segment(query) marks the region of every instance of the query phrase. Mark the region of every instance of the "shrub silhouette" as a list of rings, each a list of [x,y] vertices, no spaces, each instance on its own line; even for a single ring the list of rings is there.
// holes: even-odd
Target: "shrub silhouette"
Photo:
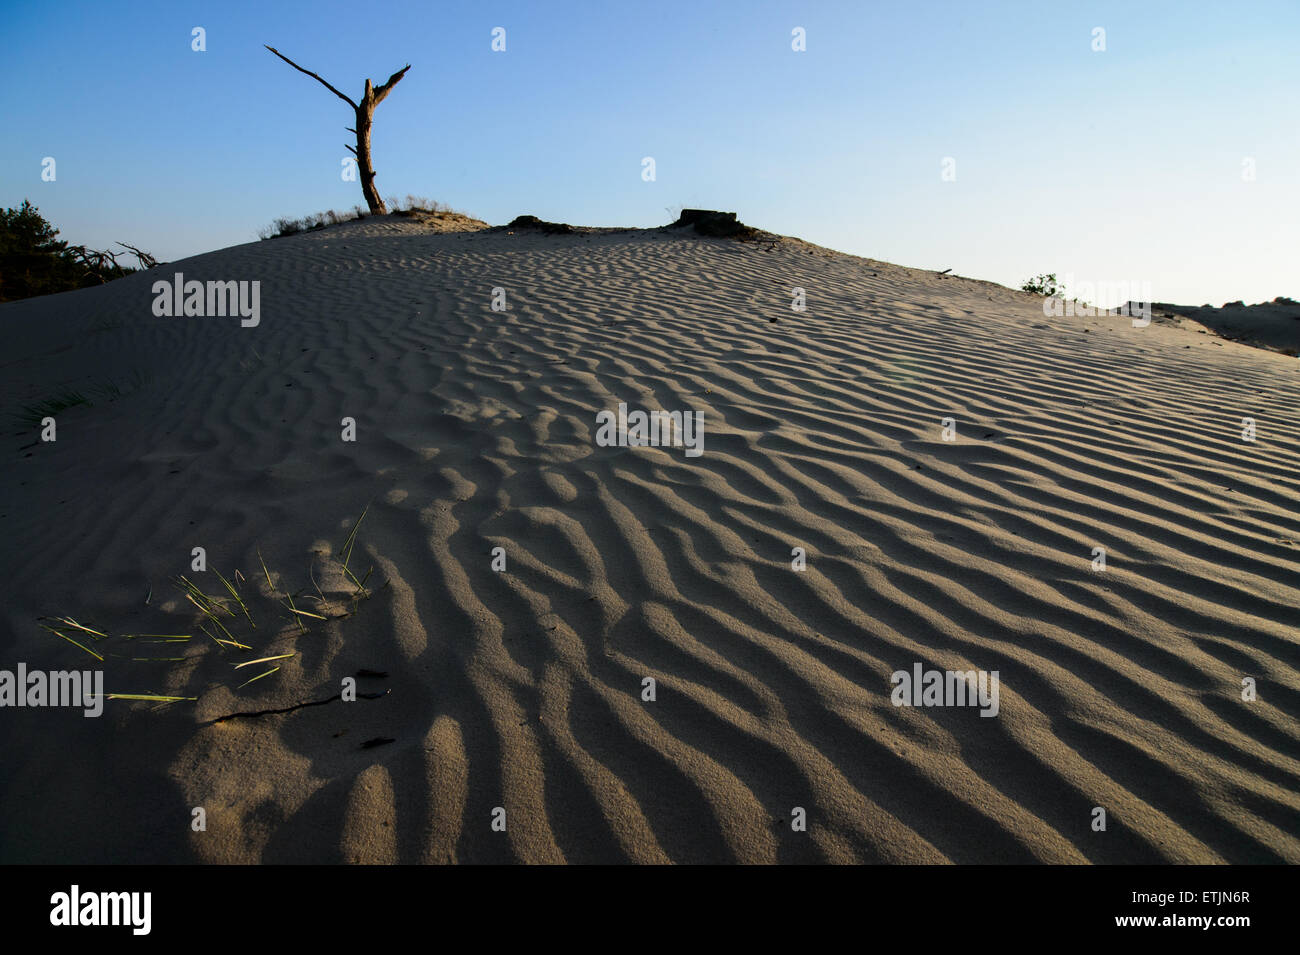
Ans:
[[[56,237],[60,234],[25,198],[20,208],[0,209],[0,303],[97,285],[133,273],[136,269],[118,265],[114,253],[89,250],[82,246],[71,246]],[[148,254],[132,250],[146,265],[154,261]]]
[[[1059,284],[1056,273],[1042,274],[1027,280],[1021,287],[1022,291],[1029,292],[1045,296],[1055,296],[1064,297],[1065,290],[1064,286]]]

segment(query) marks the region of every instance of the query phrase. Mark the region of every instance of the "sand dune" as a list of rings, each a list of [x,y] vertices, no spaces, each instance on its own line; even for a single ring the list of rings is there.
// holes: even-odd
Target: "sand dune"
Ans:
[[[165,663],[107,658],[106,690],[199,697],[164,709],[114,699],[97,720],[66,709],[0,713],[0,856],[7,861],[404,862],[1300,862],[1300,511],[1300,373],[1295,359],[1160,323],[1136,329],[1126,317],[1044,318],[1040,299],[994,285],[847,256],[788,239],[772,246],[662,231],[432,233],[393,217],[227,249],[160,268],[161,277],[261,281],[260,325],[228,317],[154,317],[150,272],[95,289],[3,306],[3,407],[17,412],[66,385],[105,396],[57,414],[58,441],[40,444],[35,425],[8,425],[3,483],[0,667],[79,668],[96,661],[36,625],[42,615],[66,615],[106,633],[196,633],[197,614],[170,579],[186,573],[219,593],[215,575],[189,572],[193,546],[228,578],[236,568],[257,629],[243,628],[251,653],[193,639]],[[1000,712],[893,705],[891,673],[924,668],[999,671]],[[598,446],[596,414],[618,407],[704,412],[704,449]],[[354,615],[298,628],[274,594],[322,592],[305,607],[343,613],[351,587],[332,558],[368,501],[351,568],[375,572]],[[363,699],[222,721],[221,716],[327,699],[360,669]],[[277,673],[241,688],[243,658],[292,653]],[[806,289],[807,311],[791,311],[792,288]],[[340,440],[342,418],[355,418],[357,441]],[[794,806],[807,810],[807,831],[791,831]],[[1242,678],[1257,680],[1258,700],[1242,701]],[[192,808],[205,808],[207,831],[191,830]],[[1107,831],[1093,831],[1093,807],[1106,809]],[[806,550],[807,570],[792,570],[792,548]],[[509,309],[489,308],[499,286]]]
[[[1283,296],[1270,302],[1246,305],[1240,302],[1229,303],[1220,308],[1204,305],[1197,307],[1163,303],[1151,303],[1150,309],[1163,318],[1179,323],[1185,327],[1204,328],[1227,340],[1239,341],[1257,347],[1273,349],[1293,357],[1300,355],[1300,304]]]

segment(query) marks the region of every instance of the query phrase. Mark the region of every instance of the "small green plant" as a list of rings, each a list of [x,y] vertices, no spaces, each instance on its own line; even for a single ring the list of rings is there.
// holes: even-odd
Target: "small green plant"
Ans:
[[[45,417],[54,417],[64,410],[82,405],[93,406],[95,402],[111,402],[130,395],[146,387],[150,382],[150,377],[138,369],[121,382],[106,379],[89,383],[89,387],[84,391],[68,386],[63,387],[47,398],[24,406],[15,416],[25,426],[38,426]]]
[[[309,632],[304,620],[328,622],[356,616],[361,602],[387,588],[388,580],[373,591],[366,588],[373,565],[359,578],[348,567],[358,541],[358,531],[370,507],[368,503],[352,524],[331,568],[342,573],[348,583],[335,579],[328,597],[316,582],[313,560],[308,569],[315,596],[305,587],[292,593],[272,574],[258,549],[257,560],[268,588],[250,586],[248,580],[237,568],[230,577],[209,566],[220,587],[211,588],[224,593],[210,593],[183,573],[173,578],[180,596],[199,613],[192,621],[192,633],[117,633],[112,630],[92,628],[67,615],[40,617],[37,626],[113,668],[115,678],[141,679],[139,668],[127,664],[152,663],[194,665],[202,655],[216,653],[229,660],[231,678],[255,665],[262,671],[231,687],[237,690],[281,671],[280,662],[299,656],[299,649],[285,645],[287,624],[291,621],[299,636]],[[194,700],[198,697],[160,694],[107,693],[104,699],[155,703],[161,705]],[[292,616],[278,615],[272,627],[258,627],[254,620],[254,609],[261,613],[270,608]],[[183,656],[158,656],[142,646],[159,644],[174,648],[170,652],[183,652]],[[316,613],[298,608],[295,598],[318,602]],[[207,636],[216,647],[215,652],[196,637],[200,633]],[[264,650],[263,655],[239,661],[256,650]],[[149,605],[154,593],[151,585],[144,604]],[[246,624],[247,630],[236,637],[232,630],[240,631]]]
[[[1047,296],[1065,297],[1065,287],[1058,282],[1056,273],[1039,275],[1027,280],[1021,287],[1022,291]]]

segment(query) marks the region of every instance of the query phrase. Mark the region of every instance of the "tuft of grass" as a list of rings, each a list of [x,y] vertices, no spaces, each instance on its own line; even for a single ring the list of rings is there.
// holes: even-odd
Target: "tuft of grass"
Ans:
[[[370,504],[368,503],[360,516],[354,524],[344,544],[342,549],[337,556],[343,556],[343,566],[345,571],[347,570],[357,531],[361,523],[368,512]]]
[[[365,583],[369,578],[373,571],[373,564],[367,571],[364,577],[359,581],[345,564],[343,571],[345,574],[357,588],[353,595],[354,599],[361,595],[369,596],[369,592],[365,589]]]
[[[56,417],[59,413],[78,406],[92,407],[96,402],[112,402],[135,393],[149,384],[151,378],[138,369],[121,381],[105,379],[91,382],[83,389],[65,385],[46,398],[23,406],[14,416],[21,424],[30,427],[38,426],[45,417]]]
[[[304,612],[298,610],[294,604],[292,594],[285,593],[289,604],[289,608],[294,615],[294,619],[302,633],[306,633],[306,626],[302,623],[301,616]]]
[[[184,575],[177,575],[176,580],[181,587],[185,590],[187,598],[206,614],[214,618],[219,614],[234,616],[234,612],[224,605],[224,598],[214,597],[207,594],[192,581]]]
[[[193,624],[198,633],[136,632],[113,635],[84,624],[68,615],[39,617],[39,626],[103,662],[109,657],[133,664],[144,662],[190,666],[210,658],[210,651],[176,645],[190,643],[200,634],[209,638],[219,649],[251,652],[254,648],[231,632],[242,627],[241,615],[252,629],[257,629],[248,602],[266,597],[288,608],[301,633],[308,632],[303,620],[337,621],[356,614],[359,601],[384,590],[390,583],[387,579],[373,591],[367,589],[375,568],[372,563],[362,576],[353,572],[348,564],[358,542],[359,530],[373,502],[367,503],[353,523],[337,555],[317,553],[327,564],[338,563],[354,590],[350,593],[351,611],[347,612],[347,584],[327,598],[314,578],[314,556],[308,571],[317,597],[305,587],[296,592],[299,598],[321,601],[317,613],[296,607],[294,593],[278,588],[259,549],[256,556],[269,590],[264,595],[259,586],[248,599],[243,596],[251,581],[237,569],[231,579],[210,567],[226,592],[222,595],[210,594],[184,573],[172,578],[181,595],[201,616]],[[295,651],[232,662],[234,671],[257,665],[275,664],[234,688],[239,689],[282,670],[280,662],[300,655]],[[147,702],[163,705],[199,699],[191,697],[150,694],[105,694],[104,699]],[[150,657],[142,644],[172,646],[184,656]],[[117,653],[111,641],[126,641]]]
[[[252,618],[247,606],[243,600],[235,586],[222,575],[213,567],[214,572],[239,606],[248,620],[253,629],[256,629],[256,625]]]
[[[390,213],[409,216],[425,213],[437,216],[456,216],[464,214],[445,204],[423,197],[408,194],[403,201],[395,196],[386,197],[385,203]]]
[[[298,218],[281,217],[276,219],[268,226],[258,231],[258,237],[264,240],[318,230],[327,226],[367,218],[370,214],[368,210],[357,204],[350,210],[339,212],[335,210],[311,214]]]
[[[352,209],[343,211],[331,210],[311,214],[296,218],[286,217],[276,218],[270,225],[259,230],[257,234],[260,239],[264,240],[318,230],[328,226],[368,218],[371,214],[367,208],[357,204]],[[408,194],[404,200],[392,195],[384,200],[389,213],[408,216],[423,214],[442,216],[455,216],[463,214],[446,205],[427,198]]]
[[[120,382],[106,379],[92,384],[92,392],[97,399],[108,402],[112,402],[135,393],[141,390],[151,383],[150,375],[137,368]]]
[[[55,417],[64,410],[83,405],[89,406],[92,401],[84,394],[74,389],[64,388],[46,399],[24,406],[18,416],[25,425],[38,426],[45,417]]]
[[[306,626],[298,615],[298,611],[293,602],[292,594],[287,593],[285,595],[289,603],[289,608],[294,615],[292,618],[299,628],[300,633],[306,633]],[[276,591],[274,585],[271,580],[269,571],[261,554],[259,549],[257,553],[259,561],[269,588],[271,596],[275,597]]]

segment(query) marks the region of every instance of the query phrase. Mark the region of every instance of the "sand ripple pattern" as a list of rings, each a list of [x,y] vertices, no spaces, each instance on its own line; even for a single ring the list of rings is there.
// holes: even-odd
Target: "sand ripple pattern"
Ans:
[[[192,542],[205,542],[216,565],[256,569],[255,547],[288,576],[303,576],[311,548],[337,542],[370,499],[361,546],[392,586],[354,618],[297,641],[302,655],[275,685],[209,693],[190,713],[122,711],[98,725],[82,776],[123,795],[119,836],[67,794],[32,808],[13,783],[0,784],[7,858],[41,858],[43,844],[15,834],[20,822],[62,829],[70,858],[136,852],[149,824],[118,761],[159,782],[150,813],[210,804],[210,831],[157,842],[160,857],[211,861],[590,862],[1300,862],[1300,512],[1300,373],[1291,359],[1166,326],[1133,329],[1125,318],[1045,318],[1033,299],[986,283],[942,277],[788,242],[773,248],[659,233],[417,235],[397,223],[362,223],[203,256],[173,267],[194,276],[262,280],[262,327],[248,331],[222,319],[153,320],[145,280],[0,310],[6,324],[125,322],[94,337],[112,372],[143,363],[153,384],[111,405],[69,412],[56,448],[25,461],[12,437],[6,520],[18,545],[5,550],[5,657],[77,663],[30,632],[30,618],[53,609],[128,614],[143,581],[183,571]],[[893,707],[889,674],[919,662],[928,668],[1000,671],[1001,713]],[[704,412],[705,452],[596,446],[595,414],[618,405]],[[359,666],[391,672],[384,700],[210,727],[213,715],[326,695]],[[23,379],[5,383],[7,405],[87,351],[81,340],[63,355],[55,331],[32,332]],[[33,784],[64,792],[74,778],[29,755],[13,722],[3,744]],[[53,731],[69,747],[92,732],[68,720]],[[339,441],[341,417],[356,418],[358,442]],[[1242,677],[1257,680],[1259,700],[1241,701]],[[807,810],[807,832],[790,831],[793,807]],[[793,287],[807,290],[807,311],[790,310]],[[509,309],[491,311],[492,288],[505,288]],[[1241,418],[1255,418],[1257,441],[1241,440]],[[397,741],[369,751],[356,744],[378,734]],[[1107,832],[1091,831],[1096,806],[1107,809]],[[791,569],[793,547],[807,550],[807,571]],[[957,440],[941,440],[944,417],[956,419]],[[1107,571],[1091,569],[1096,546],[1106,548]],[[658,683],[655,702],[640,698],[646,676]]]

